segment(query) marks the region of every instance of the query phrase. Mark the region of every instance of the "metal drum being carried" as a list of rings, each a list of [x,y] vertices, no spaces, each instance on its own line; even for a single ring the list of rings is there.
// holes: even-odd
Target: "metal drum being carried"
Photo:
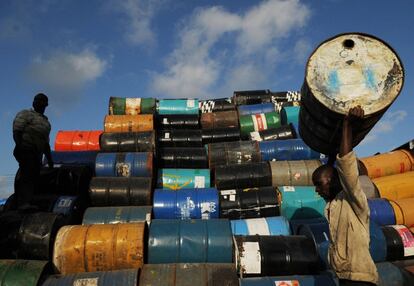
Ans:
[[[359,105],[364,109],[365,116],[361,123],[353,131],[353,146],[357,145],[363,139],[385,112],[399,94],[402,88],[404,79],[404,71],[401,60],[391,47],[376,37],[360,33],[348,33],[338,35],[320,44],[310,57],[307,64],[305,79],[301,92],[301,104],[299,120],[299,132],[304,141],[313,149],[325,154],[331,154],[338,153],[341,137],[343,116],[348,113],[350,108]]]

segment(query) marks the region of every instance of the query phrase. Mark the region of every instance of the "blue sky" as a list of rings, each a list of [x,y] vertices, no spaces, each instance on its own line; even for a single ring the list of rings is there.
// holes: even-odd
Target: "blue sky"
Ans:
[[[306,61],[312,50],[321,42],[334,35],[345,32],[362,32],[374,35],[389,43],[401,57],[406,73],[404,90],[381,120],[357,149],[359,157],[389,150],[413,138],[414,107],[413,90],[414,41],[412,35],[414,27],[414,1],[361,0],[345,0],[285,1],[279,0],[257,1],[240,0],[234,1],[122,0],[116,1],[23,0],[19,1],[0,0],[0,94],[2,102],[0,106],[0,152],[1,156],[0,175],[16,173],[17,165],[12,155],[12,120],[18,111],[30,107],[34,94],[41,91],[48,95],[50,104],[46,112],[52,124],[51,141],[52,147],[57,130],[95,130],[103,128],[103,119],[106,114],[109,96],[170,98],[179,97],[213,98],[231,96],[234,90],[253,89],[270,89],[274,91],[299,90],[303,82]]]

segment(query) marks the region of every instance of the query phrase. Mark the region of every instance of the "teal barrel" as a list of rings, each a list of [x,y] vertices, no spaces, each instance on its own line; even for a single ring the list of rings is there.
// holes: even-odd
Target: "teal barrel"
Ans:
[[[45,276],[50,272],[49,267],[47,261],[29,260],[0,260],[0,285],[9,286],[35,286],[39,285]]]
[[[107,286],[119,285],[126,286],[136,286],[138,282],[138,277],[139,269],[128,269],[124,270],[120,270],[101,272],[88,272],[65,275],[54,275],[49,277],[41,286]]]
[[[335,286],[339,285],[338,279],[330,275],[294,275],[290,276],[284,276],[266,277],[262,277],[246,278],[240,279],[240,286],[268,286],[283,285],[317,286]]]
[[[229,220],[225,219],[201,220],[179,220],[157,219],[152,221],[149,229],[148,252],[148,264],[178,263],[231,263],[233,251],[232,234]]]
[[[231,224],[232,230],[233,235],[291,235],[289,223],[287,219],[282,216],[274,216],[276,217],[256,218],[236,220],[231,220]]]
[[[287,125],[291,123],[297,126],[299,122],[299,115],[300,107],[298,106],[286,106],[281,109],[281,121],[282,125]]]
[[[139,285],[148,286],[192,286],[196,285],[205,286],[238,286],[239,282],[234,264],[228,263],[180,263],[176,264],[145,264],[141,271]]]
[[[175,190],[187,188],[210,188],[210,169],[179,169],[165,168],[163,169],[159,169],[158,173],[157,184],[157,188],[170,189]]]
[[[198,99],[159,99],[157,108],[158,114],[164,115],[171,114],[199,114],[199,103]]]
[[[315,218],[324,216],[324,210],[326,203],[324,199],[315,192],[315,187],[309,186],[285,186],[278,188],[281,196],[281,203],[280,209],[281,215],[285,217],[289,220],[294,219],[298,219]]]
[[[106,224],[125,223],[146,222],[150,223],[151,219],[152,206],[117,206],[115,207],[91,207],[87,209],[84,214],[82,223],[83,225],[96,224]]]

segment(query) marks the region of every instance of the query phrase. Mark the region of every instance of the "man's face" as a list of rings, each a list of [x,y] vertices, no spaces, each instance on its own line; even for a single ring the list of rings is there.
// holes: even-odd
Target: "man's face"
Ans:
[[[315,185],[316,191],[319,195],[327,201],[331,200],[331,194],[330,190],[331,188],[332,172],[328,171],[324,171],[319,177],[315,178],[313,178],[313,184]]]
[[[40,113],[43,114],[44,114],[45,110],[48,105],[48,102],[45,100],[35,100],[33,103],[33,107],[35,111]]]

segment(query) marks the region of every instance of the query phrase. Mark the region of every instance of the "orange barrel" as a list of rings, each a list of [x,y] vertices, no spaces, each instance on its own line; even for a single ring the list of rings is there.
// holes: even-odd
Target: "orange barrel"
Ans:
[[[390,200],[394,200],[398,199],[414,197],[414,171],[404,173],[376,178],[372,180],[372,181],[378,190],[381,198],[386,198]]]
[[[413,156],[409,151],[403,150],[399,150],[390,152],[373,156],[361,158],[362,165],[365,170],[366,174],[371,178],[375,178],[407,172],[413,170],[414,166],[414,160]]]
[[[223,111],[208,113],[203,113],[202,112],[200,121],[202,128],[203,129],[208,129],[231,128],[238,128],[239,126],[239,120],[237,111],[233,110],[231,111]]]
[[[144,114],[140,115],[105,115],[104,130],[106,132],[135,132],[150,131],[154,129],[153,118],[153,114]]]
[[[273,161],[269,162],[272,174],[272,187],[285,186],[313,186],[312,177],[313,172],[318,168],[321,164],[320,160],[302,160],[298,161]]]
[[[100,130],[88,131],[77,131],[79,130],[71,131],[65,131],[59,130],[57,133],[55,140],[55,151],[91,151],[100,150],[99,139],[100,135],[104,132]]]
[[[404,225],[408,227],[414,227],[414,197],[410,198],[398,199],[390,202],[394,210],[395,215],[396,219],[396,224],[400,224]]]
[[[101,224],[93,225],[80,225],[66,226],[61,228],[57,235],[54,247],[53,262],[55,266],[61,274],[66,274],[84,272],[107,271],[136,268],[141,268],[144,262],[144,252],[146,232],[147,231],[145,221],[140,223]]]

